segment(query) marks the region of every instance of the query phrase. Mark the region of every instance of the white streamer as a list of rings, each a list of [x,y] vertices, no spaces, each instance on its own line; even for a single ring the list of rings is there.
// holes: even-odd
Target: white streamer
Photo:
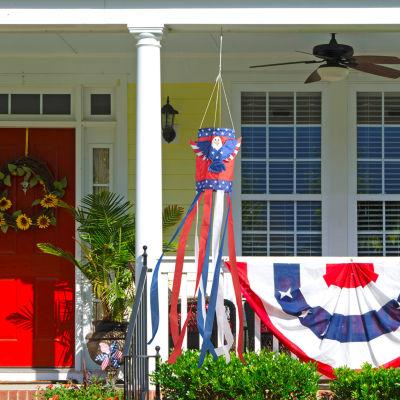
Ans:
[[[230,360],[229,351],[234,342],[234,340],[225,311],[223,287],[223,281],[220,279],[217,298],[216,309],[216,314],[218,330],[218,342],[223,344],[215,350],[218,356],[225,355],[227,364]],[[225,192],[222,190],[216,190],[216,198],[214,212],[214,222],[212,236],[212,259],[214,270],[215,270],[220,244],[220,238],[223,221]],[[224,346],[224,340],[226,337],[227,344]]]

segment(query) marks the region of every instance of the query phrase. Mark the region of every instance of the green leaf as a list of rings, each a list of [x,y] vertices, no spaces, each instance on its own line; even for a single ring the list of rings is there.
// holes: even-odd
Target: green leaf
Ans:
[[[52,226],[56,226],[57,224],[56,218],[55,217],[51,217],[50,219],[50,223]]]
[[[32,188],[38,183],[38,180],[35,175],[30,181],[29,187]]]
[[[22,210],[19,210],[15,211],[12,215],[12,217],[16,217],[20,215],[22,212]]]
[[[54,183],[54,187],[58,189],[62,189],[62,186],[60,182],[56,181]]]
[[[60,182],[60,183],[63,189],[64,188],[67,186],[67,178],[65,177],[63,177]]]
[[[41,200],[40,198],[35,200],[32,202],[32,207],[36,205],[40,204]]]
[[[60,189],[56,190],[54,194],[59,198],[61,198],[65,195],[65,191],[63,189]]]
[[[5,176],[3,172],[0,171],[0,180],[3,180]]]
[[[10,175],[7,175],[3,181],[4,185],[11,187],[11,179]]]
[[[27,181],[28,181],[32,174],[33,173],[29,170],[28,170],[25,175],[24,180]]]
[[[9,227],[6,223],[6,225],[2,225],[1,227],[1,231],[4,233],[7,233]]]
[[[0,194],[0,198],[5,197],[7,198],[8,196],[8,190],[7,189],[5,190]]]
[[[8,170],[12,173],[16,171],[17,167],[15,164],[10,164],[12,163],[8,164]]]
[[[58,200],[58,207],[66,208],[67,209],[73,213],[75,212],[75,209],[65,202],[63,200],[59,199]]]
[[[17,175],[19,176],[23,176],[25,173],[26,172],[22,169],[24,168],[18,167],[16,170]]]

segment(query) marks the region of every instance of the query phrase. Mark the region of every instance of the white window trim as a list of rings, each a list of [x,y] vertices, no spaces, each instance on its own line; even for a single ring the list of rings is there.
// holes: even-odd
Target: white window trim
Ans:
[[[310,86],[306,86],[303,84],[276,84],[254,83],[247,84],[241,83],[232,83],[232,110],[234,126],[236,127],[236,138],[241,136],[241,91],[258,92],[314,92],[316,91],[321,92],[321,188],[321,194],[310,194],[302,195],[296,194],[284,195],[276,195],[266,194],[256,199],[265,200],[282,200],[295,201],[300,199],[305,201],[312,200],[321,201],[322,217],[321,223],[322,243],[322,256],[326,255],[328,246],[327,237],[327,214],[326,210],[327,198],[327,158],[328,150],[326,144],[326,138],[328,134],[327,108],[328,100],[328,86],[323,83],[316,83]],[[232,195],[232,204],[235,215],[234,220],[234,229],[236,233],[235,242],[238,255],[242,255],[242,211],[241,202],[245,197],[241,193],[241,152],[239,151],[235,164],[235,168]],[[251,199],[255,200],[257,195],[251,195]]]

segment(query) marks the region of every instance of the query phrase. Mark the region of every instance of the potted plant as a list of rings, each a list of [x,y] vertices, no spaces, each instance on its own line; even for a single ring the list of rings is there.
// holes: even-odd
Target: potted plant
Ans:
[[[76,209],[67,206],[73,215],[77,223],[78,236],[76,240],[81,249],[81,258],[77,258],[60,248],[56,247],[50,243],[37,243],[38,248],[46,253],[65,258],[79,268],[92,285],[94,294],[99,299],[102,309],[102,319],[94,322],[94,333],[88,338],[88,350],[94,360],[99,351],[98,345],[103,338],[110,342],[114,340],[123,340],[127,323],[126,320],[134,299],[135,226],[135,217],[131,212],[132,204],[121,196],[111,192],[100,192],[95,194],[88,194],[81,200],[81,205]],[[163,229],[173,225],[180,220],[183,214],[183,207],[169,206],[163,210]]]

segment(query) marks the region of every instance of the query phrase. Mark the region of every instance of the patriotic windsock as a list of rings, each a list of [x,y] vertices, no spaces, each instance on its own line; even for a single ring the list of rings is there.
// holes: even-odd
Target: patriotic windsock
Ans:
[[[202,339],[202,346],[200,355],[199,366],[203,363],[207,350],[211,353],[215,359],[220,355],[224,355],[229,362],[229,351],[234,342],[233,336],[225,313],[223,289],[220,282],[221,262],[225,237],[228,236],[230,267],[234,289],[239,319],[237,342],[237,350],[239,357],[243,360],[242,352],[243,334],[243,314],[238,273],[236,265],[231,198],[234,163],[235,158],[240,148],[241,138],[236,139],[234,130],[223,128],[203,128],[198,131],[198,140],[190,143],[196,155],[196,195],[186,215],[171,240],[171,243],[182,229],[178,246],[171,298],[170,317],[171,334],[174,345],[174,349],[168,361],[173,363],[181,353],[181,348],[191,314],[190,310],[180,330],[178,320],[178,301],[181,283],[186,245],[189,233],[196,217],[195,244],[195,260],[197,267],[195,290],[194,294],[197,298],[197,327]],[[154,270],[150,290],[150,299],[152,322],[152,334],[151,343],[157,333],[159,321],[158,290],[158,276],[162,255]],[[220,347],[215,349],[211,341],[212,328],[215,316],[217,321]],[[210,269],[209,262],[211,253],[214,273],[211,287],[207,287],[208,274]],[[202,218],[199,238],[197,231],[197,220],[196,215],[202,206]],[[206,309],[206,298],[209,292],[208,305]]]

